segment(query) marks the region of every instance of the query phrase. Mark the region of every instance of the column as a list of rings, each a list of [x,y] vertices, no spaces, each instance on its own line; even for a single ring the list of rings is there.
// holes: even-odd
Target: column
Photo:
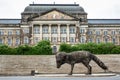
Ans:
[[[42,33],[42,24],[40,24],[40,35],[39,40],[41,41],[43,36]]]
[[[7,40],[6,36],[2,39],[4,39],[4,44],[7,45]]]
[[[34,38],[33,29],[33,24],[31,24],[32,29],[32,33],[30,34],[32,34],[31,39],[31,43],[33,46],[34,42]]]
[[[67,43],[69,43],[69,24],[67,24]]]
[[[16,39],[15,35],[12,39],[14,40],[12,42],[14,43],[12,43],[14,47],[16,43]]]
[[[75,40],[78,44],[79,40],[79,28],[80,27],[76,26],[76,40]]]
[[[51,40],[51,24],[49,24],[49,37],[48,35],[50,42]]]
[[[8,43],[8,39],[7,34],[8,36],[8,30],[5,31],[5,35],[4,39],[5,41],[4,42],[6,46]]]
[[[60,42],[60,24],[58,24],[58,42]]]

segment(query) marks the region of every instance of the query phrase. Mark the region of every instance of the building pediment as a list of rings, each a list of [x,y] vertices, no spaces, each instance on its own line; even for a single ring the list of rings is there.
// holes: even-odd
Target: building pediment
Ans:
[[[52,10],[48,11],[44,13],[39,16],[34,17],[33,20],[57,20],[55,19],[61,20],[63,20],[66,19],[64,20],[68,19],[66,20],[78,19],[68,14],[55,9]]]

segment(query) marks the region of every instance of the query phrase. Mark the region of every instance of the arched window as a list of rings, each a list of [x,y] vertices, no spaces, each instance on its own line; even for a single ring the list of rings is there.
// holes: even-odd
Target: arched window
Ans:
[[[100,38],[96,38],[96,43],[100,43]]]
[[[11,46],[12,44],[12,38],[8,38],[8,45]]]
[[[109,37],[107,36],[105,37],[104,38],[104,42],[107,43],[109,42]]]
[[[112,43],[115,44],[116,42],[116,38],[114,36],[112,39]]]
[[[16,38],[16,46],[19,45],[20,45],[20,39],[18,38]]]
[[[94,41],[92,40],[94,39],[90,38],[89,37],[88,42],[92,43]]]
[[[83,37],[81,37],[80,40],[81,43],[85,43],[85,38]]]
[[[29,42],[29,38],[28,37],[24,37],[24,44],[28,44]]]

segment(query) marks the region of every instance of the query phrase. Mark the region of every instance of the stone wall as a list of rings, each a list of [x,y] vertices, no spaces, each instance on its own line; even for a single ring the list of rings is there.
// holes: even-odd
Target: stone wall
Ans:
[[[56,68],[55,56],[53,55],[0,55],[0,75],[30,75],[31,71],[32,70],[36,70],[40,73],[69,73],[70,69],[70,66],[67,64],[65,64],[59,69]],[[109,67],[110,71],[116,72],[120,73],[120,55],[96,55]],[[81,64],[76,64],[74,69],[74,73],[83,73],[87,72],[87,69]],[[91,64],[93,69],[93,73],[98,73],[103,72],[105,71],[100,68],[100,66],[99,68],[95,62],[91,61],[91,63],[89,64]]]

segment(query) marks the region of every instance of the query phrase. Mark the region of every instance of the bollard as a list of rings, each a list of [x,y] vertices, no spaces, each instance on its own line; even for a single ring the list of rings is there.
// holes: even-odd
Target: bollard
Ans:
[[[31,75],[34,76],[35,74],[35,70],[31,70]]]

